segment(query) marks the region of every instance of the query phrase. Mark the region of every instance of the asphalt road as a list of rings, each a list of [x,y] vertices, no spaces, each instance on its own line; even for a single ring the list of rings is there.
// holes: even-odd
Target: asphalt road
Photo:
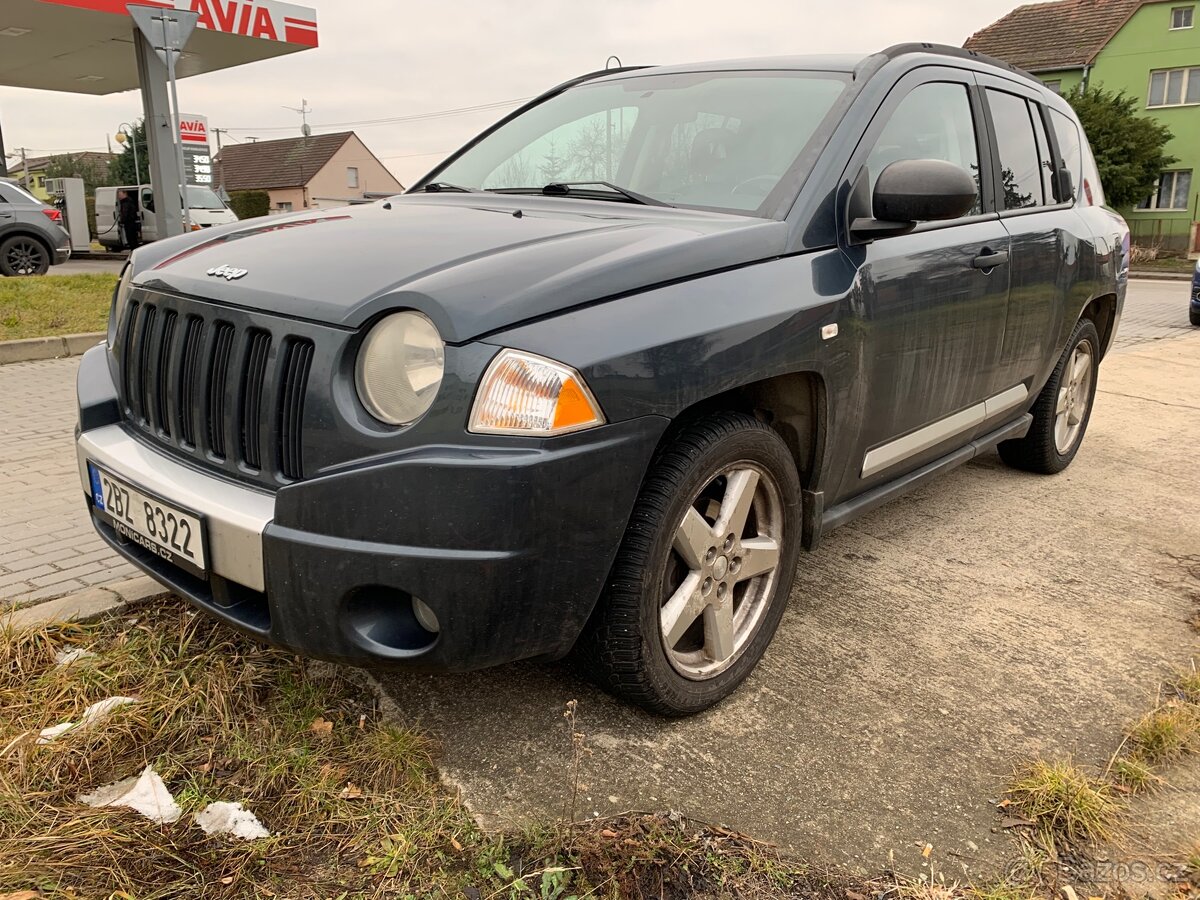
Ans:
[[[565,664],[523,664],[457,677],[390,674],[380,678],[395,717],[427,728],[443,745],[443,773],[485,825],[510,825],[562,815],[571,795],[569,736],[562,713],[567,700],[579,700],[579,722],[591,752],[584,760],[579,817],[671,808],[781,845],[811,860],[876,872],[889,865],[920,872],[924,843],[933,844],[932,865],[952,877],[999,870],[1015,845],[999,826],[994,804],[1013,762],[1036,753],[1068,753],[1102,766],[1119,744],[1121,728],[1152,705],[1158,677],[1200,649],[1188,621],[1200,608],[1196,530],[1200,517],[1194,458],[1200,439],[1200,331],[1186,326],[1186,284],[1139,282],[1132,289],[1118,351],[1105,360],[1087,440],[1070,470],[1056,477],[1040,477],[1008,470],[994,454],[982,458],[830,535],[818,552],[804,556],[785,619],[762,665],[737,694],[711,712],[686,721],[665,721],[624,706],[580,680]],[[1200,838],[1200,808],[1196,808],[1194,833],[1179,840]]]

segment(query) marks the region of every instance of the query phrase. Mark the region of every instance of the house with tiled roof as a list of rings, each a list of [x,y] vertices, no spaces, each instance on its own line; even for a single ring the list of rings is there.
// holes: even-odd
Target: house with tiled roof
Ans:
[[[1175,135],[1166,152],[1177,159],[1169,171],[1163,172],[1153,193],[1135,209],[1124,211],[1138,243],[1200,253],[1200,121],[1200,24],[1195,0],[1059,0],[1023,5],[967,39],[966,47],[1007,61],[1034,74],[1053,89],[1065,94],[1086,86],[1102,87],[1136,97],[1145,114],[1165,124]]]
[[[226,145],[215,160],[217,181],[226,191],[265,190],[270,194],[272,212],[340,206],[374,196],[394,194],[403,191],[403,186],[353,131],[276,140]]]
[[[8,167],[8,175],[27,185],[29,191],[44,202],[49,202],[51,198],[46,189],[46,180],[51,164],[55,159],[64,160],[74,160],[77,172],[88,168],[95,176],[97,181],[106,181],[109,166],[116,156],[112,153],[89,151],[61,154],[57,156],[48,156],[28,157],[24,161]]]

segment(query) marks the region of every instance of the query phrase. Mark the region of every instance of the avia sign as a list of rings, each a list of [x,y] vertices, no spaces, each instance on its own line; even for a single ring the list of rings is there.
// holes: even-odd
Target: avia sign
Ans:
[[[196,12],[199,16],[198,27],[215,32],[315,47],[319,44],[315,9],[275,0],[42,0],[57,5],[128,16],[128,5],[168,8]]]
[[[206,117],[180,114],[180,142],[182,146],[184,159],[184,184],[211,186],[213,182],[213,164],[210,152],[207,121]]]
[[[267,0],[174,0],[175,8],[194,11],[199,14],[198,28],[276,41],[283,39],[288,42],[317,46],[317,24],[310,10],[298,15],[290,4],[274,3]]]

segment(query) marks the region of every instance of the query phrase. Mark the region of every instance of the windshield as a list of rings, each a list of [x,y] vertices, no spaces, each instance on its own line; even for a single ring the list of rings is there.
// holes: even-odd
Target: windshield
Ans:
[[[539,189],[550,183],[606,182],[666,204],[738,212],[756,212],[786,173],[795,165],[847,85],[849,77],[838,72],[758,71],[647,75],[583,84],[553,97],[506,123],[430,178],[438,182],[484,190]]]
[[[223,210],[226,206],[212,189],[200,186],[187,186],[186,190],[187,194],[188,208],[194,209]]]

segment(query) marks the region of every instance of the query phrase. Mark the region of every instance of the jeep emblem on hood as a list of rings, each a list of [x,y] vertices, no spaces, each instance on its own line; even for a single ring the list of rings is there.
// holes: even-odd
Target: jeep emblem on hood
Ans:
[[[206,273],[208,276],[223,277],[228,280],[236,280],[246,275],[249,270],[224,265],[208,269]]]

